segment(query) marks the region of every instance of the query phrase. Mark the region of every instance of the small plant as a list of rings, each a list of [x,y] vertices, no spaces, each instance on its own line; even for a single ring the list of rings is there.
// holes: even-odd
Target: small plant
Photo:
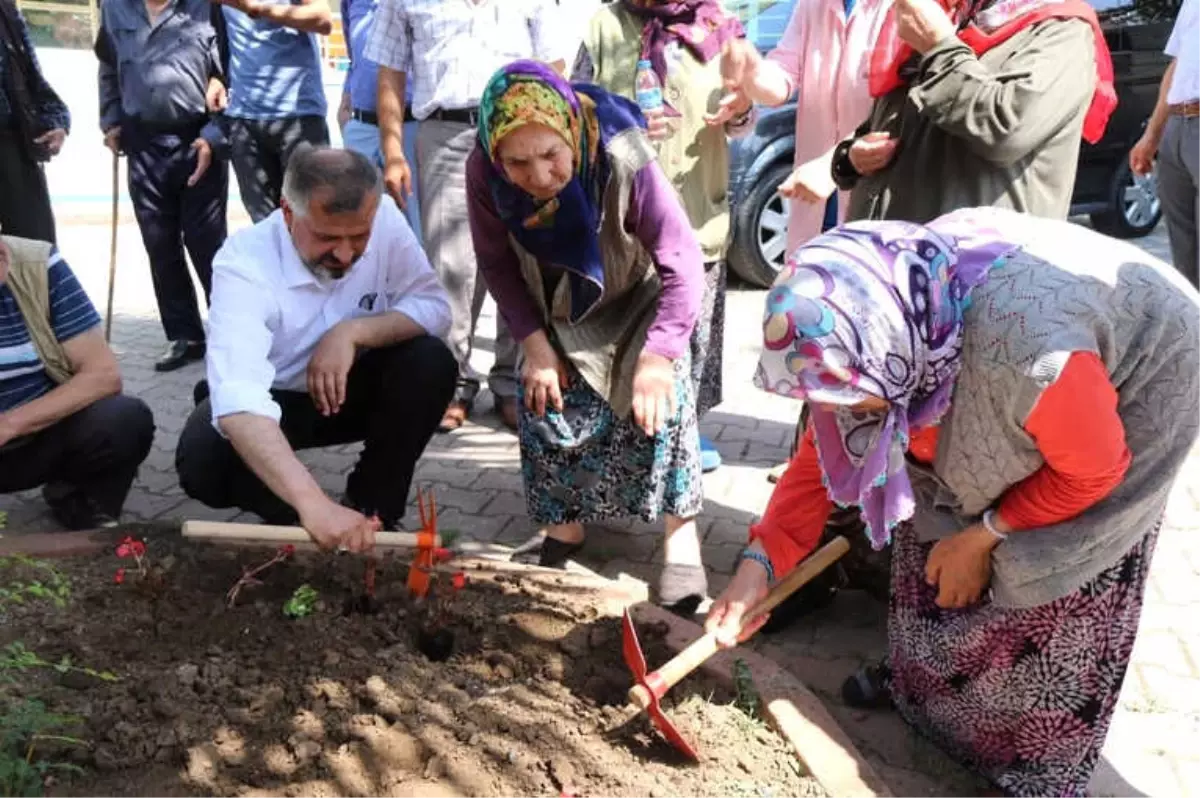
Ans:
[[[136,567],[139,579],[143,581],[147,578],[149,571],[149,565],[144,541],[136,539],[127,535],[115,549],[116,557],[123,559],[133,558]],[[114,582],[119,585],[124,583],[126,578],[126,567],[119,567],[114,576]]]
[[[239,579],[227,593],[226,601],[227,607],[233,607],[240,592],[245,587],[261,585],[262,581],[256,577],[271,567],[287,560],[295,554],[295,546],[290,543],[279,548],[273,557],[255,568],[245,569]]]
[[[62,733],[81,723],[78,717],[48,713],[41,701],[26,699],[21,702],[5,706],[0,716],[0,796],[40,796],[44,794],[48,776],[56,772],[83,772],[81,768],[69,763],[40,758],[38,750],[48,744],[75,746],[84,745],[83,741]]]
[[[295,619],[306,617],[315,611],[319,593],[307,583],[298,587],[283,607],[283,613],[288,617]]]
[[[81,673],[94,678],[109,682],[118,681],[120,677],[109,671],[99,671],[92,668],[75,665],[69,655],[64,655],[56,663],[46,660],[32,650],[27,648],[22,641],[16,641],[5,646],[0,652],[0,681],[15,682],[14,672],[24,672],[40,669],[52,670],[60,674],[71,672]]]
[[[0,588],[0,608],[7,604],[22,604],[30,600],[46,600],[61,608],[65,606],[70,595],[70,583],[66,576],[48,562],[23,555],[0,557],[0,571],[8,572],[20,570],[29,572],[32,578],[28,581],[9,581]]]
[[[747,716],[752,719],[760,719],[761,698],[754,683],[750,668],[744,660],[739,658],[735,660],[733,670],[735,694],[734,705]]]

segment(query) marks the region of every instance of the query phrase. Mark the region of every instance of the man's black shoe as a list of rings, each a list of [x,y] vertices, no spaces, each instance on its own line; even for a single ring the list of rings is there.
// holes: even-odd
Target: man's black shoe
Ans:
[[[43,497],[53,516],[60,525],[69,530],[74,531],[117,527],[120,521],[98,507],[94,501],[72,486],[62,483],[47,483],[42,490]]]
[[[161,372],[173,371],[193,361],[201,360],[205,357],[206,347],[205,342],[171,341],[162,355],[155,364],[155,370]]]

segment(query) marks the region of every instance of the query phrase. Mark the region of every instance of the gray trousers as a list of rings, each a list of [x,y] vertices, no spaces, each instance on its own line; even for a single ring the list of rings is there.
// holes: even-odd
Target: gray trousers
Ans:
[[[1200,157],[1200,117],[1187,118],[1174,116],[1168,119],[1158,153],[1157,172],[1158,191],[1168,231],[1174,266],[1194,285],[1200,286],[1200,253],[1197,242],[1200,205],[1200,179],[1198,175],[1198,161]]]
[[[467,215],[466,182],[466,161],[475,145],[477,133],[473,126],[461,123],[427,120],[419,123],[417,135],[418,186],[425,250],[449,295],[453,319],[447,341],[460,366],[457,398],[471,403],[478,392],[480,383],[469,364],[475,330],[487,291],[485,282],[479,276]],[[516,377],[517,346],[501,317],[497,314],[496,357],[488,378],[488,386],[497,397],[516,398]]]

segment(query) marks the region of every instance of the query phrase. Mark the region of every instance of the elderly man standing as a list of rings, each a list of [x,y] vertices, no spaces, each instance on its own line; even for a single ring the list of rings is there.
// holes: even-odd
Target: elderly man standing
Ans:
[[[552,0],[380,0],[379,15],[365,56],[379,64],[378,113],[387,189],[402,206],[412,191],[411,167],[404,153],[404,102],[411,91],[412,113],[419,121],[417,147],[422,227],[430,261],[447,288],[454,311],[449,341],[459,365],[458,388],[439,428],[446,432],[460,427],[471,410],[480,385],[469,364],[474,333],[487,289],[478,274],[466,211],[466,164],[477,134],[479,98],[495,70],[516,60],[530,58],[551,62],[561,73],[565,68],[565,48],[577,43],[555,35],[561,26],[554,24],[560,13]],[[494,365],[488,381],[504,424],[515,430],[517,423],[515,366],[518,349],[502,318],[498,318]]]
[[[175,459],[182,487],[190,496],[212,507],[240,507],[276,524],[301,524],[321,547],[370,548],[376,516],[384,528],[396,528],[403,516],[414,468],[453,393],[457,364],[440,337],[450,328],[450,309],[445,293],[395,203],[383,193],[379,171],[364,155],[348,150],[303,147],[293,154],[285,176],[281,209],[253,227],[232,235],[216,258],[207,360],[208,382],[198,387],[196,408],[181,435]],[[295,455],[297,449],[365,441],[340,503],[329,497]]]
[[[109,148],[127,154],[129,191],[149,261],[161,322],[169,345],[154,367],[167,372],[204,357],[205,336],[196,296],[187,267],[185,246],[208,301],[211,290],[212,260],[225,238],[228,173],[223,134],[208,113],[218,111],[225,92],[217,33],[211,24],[212,8],[207,0],[105,0],[101,7],[101,26],[94,46],[99,65],[100,124]]]
[[[1172,59],[1163,78],[1157,103],[1143,136],[1130,152],[1131,169],[1138,175],[1148,174],[1154,168],[1154,157],[1158,156],[1158,185],[1168,232],[1174,265],[1195,286],[1200,286],[1200,248],[1198,244],[1198,226],[1200,222],[1200,1],[1184,0],[1165,50]]]
[[[142,400],[122,395],[118,365],[101,332],[100,318],[66,262],[50,243],[4,235],[0,242],[0,494],[43,486],[43,495],[55,519],[68,530],[114,526],[139,467],[149,452],[154,432],[152,413]]]
[[[327,110],[317,34],[328,35],[332,29],[332,15],[326,0],[212,0],[221,4],[228,40],[228,84],[230,88],[226,113],[234,168],[244,206],[255,223],[262,220],[278,207],[282,182],[288,158],[299,144],[328,145],[329,133],[325,118]]]
[[[70,115],[67,108],[42,75],[25,21],[12,0],[0,0],[0,224],[8,234],[52,242],[56,240],[55,224],[42,165],[60,152],[70,127]]]

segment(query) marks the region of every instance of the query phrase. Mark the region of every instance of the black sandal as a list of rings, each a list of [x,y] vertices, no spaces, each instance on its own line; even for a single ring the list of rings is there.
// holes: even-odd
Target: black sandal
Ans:
[[[510,557],[510,561],[530,565],[537,565],[541,567],[565,570],[568,560],[583,548],[584,542],[568,543],[547,536],[540,538],[534,538],[517,548]]]
[[[885,663],[864,666],[846,679],[842,686],[842,697],[845,705],[858,709],[886,709],[892,706],[890,687],[891,675],[890,667]]]

